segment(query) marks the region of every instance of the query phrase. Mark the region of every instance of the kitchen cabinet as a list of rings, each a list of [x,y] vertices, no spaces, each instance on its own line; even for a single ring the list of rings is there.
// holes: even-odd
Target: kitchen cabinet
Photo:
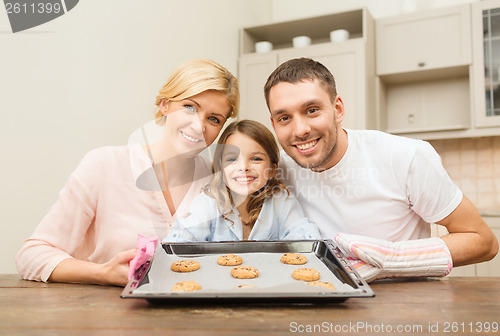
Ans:
[[[278,58],[275,52],[259,54],[255,53],[246,55],[239,59],[239,72],[238,76],[240,91],[240,106],[239,119],[250,119],[258,121],[262,123],[272,130],[270,118],[270,114],[265,101],[263,88],[268,77],[277,66]]]
[[[474,42],[474,61],[477,65],[478,70],[475,74],[475,90],[476,106],[475,123],[478,128],[496,127],[500,126],[500,0],[489,1],[483,1],[473,4],[473,30],[475,39]],[[497,130],[497,134],[500,134],[500,130]]]
[[[342,97],[346,110],[346,116],[342,126],[349,128],[363,129],[368,128],[376,128],[375,104],[374,20],[366,9],[360,9],[346,12],[306,19],[275,23],[269,25],[245,28],[241,30],[239,67],[238,76],[241,92],[240,119],[252,119],[262,122],[267,126],[271,128],[270,118],[263,92],[263,87],[270,73],[280,64],[292,58],[305,57],[312,58],[322,63],[332,72],[336,81],[338,94]],[[340,28],[349,30],[350,38],[345,41],[333,43],[329,41],[329,32]],[[311,45],[303,48],[293,48],[291,42],[294,36],[305,35],[311,37],[312,41]],[[267,53],[254,53],[254,45],[257,41],[270,41],[274,46],[274,50]]]
[[[423,132],[462,129],[470,127],[470,94],[468,78],[449,78],[437,80],[429,80],[414,82],[385,83],[385,94],[386,104],[384,130],[390,133],[399,134],[415,132]]]
[[[377,71],[378,75],[397,74],[407,72],[448,68],[459,66],[469,65],[472,59],[471,52],[471,38],[470,5],[443,8],[438,10],[428,11],[382,19],[377,21]]]
[[[471,128],[471,111],[472,107],[471,90],[472,54],[471,13],[470,4],[456,6],[386,18],[378,20],[376,24],[377,88],[377,116],[380,129],[391,133],[429,139],[433,139],[433,131],[465,130]]]

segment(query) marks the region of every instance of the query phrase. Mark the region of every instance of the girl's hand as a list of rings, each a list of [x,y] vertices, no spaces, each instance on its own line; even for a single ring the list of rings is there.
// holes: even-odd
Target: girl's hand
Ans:
[[[102,265],[102,277],[104,285],[113,285],[125,287],[128,282],[129,262],[135,257],[137,250],[135,249],[131,249],[119,253],[109,261],[103,264]]]

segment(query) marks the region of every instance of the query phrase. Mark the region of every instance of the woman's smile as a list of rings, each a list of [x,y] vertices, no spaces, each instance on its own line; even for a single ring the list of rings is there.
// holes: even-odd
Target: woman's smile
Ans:
[[[204,140],[196,138],[196,137],[189,135],[186,133],[182,131],[180,131],[181,135],[189,142],[194,143],[192,144],[197,144],[203,141],[205,141]]]

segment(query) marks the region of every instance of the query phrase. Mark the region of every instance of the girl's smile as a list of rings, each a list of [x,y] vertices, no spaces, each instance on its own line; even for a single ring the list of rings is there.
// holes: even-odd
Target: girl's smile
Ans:
[[[237,132],[228,137],[224,149],[222,158],[223,164],[223,171],[224,181],[229,189],[232,191],[233,195],[243,196],[245,198],[264,187],[269,179],[274,175],[274,168],[266,151],[255,141],[246,135]]]

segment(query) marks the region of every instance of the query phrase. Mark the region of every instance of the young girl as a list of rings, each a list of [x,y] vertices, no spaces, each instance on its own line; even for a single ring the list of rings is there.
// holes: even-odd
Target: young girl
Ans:
[[[212,181],[192,203],[187,217],[176,220],[164,242],[210,241],[263,240],[306,239],[320,239],[318,228],[305,217],[297,200],[276,177],[276,171],[279,159],[279,150],[272,134],[264,125],[248,119],[230,124],[221,135],[214,154],[213,170],[214,174]]]

